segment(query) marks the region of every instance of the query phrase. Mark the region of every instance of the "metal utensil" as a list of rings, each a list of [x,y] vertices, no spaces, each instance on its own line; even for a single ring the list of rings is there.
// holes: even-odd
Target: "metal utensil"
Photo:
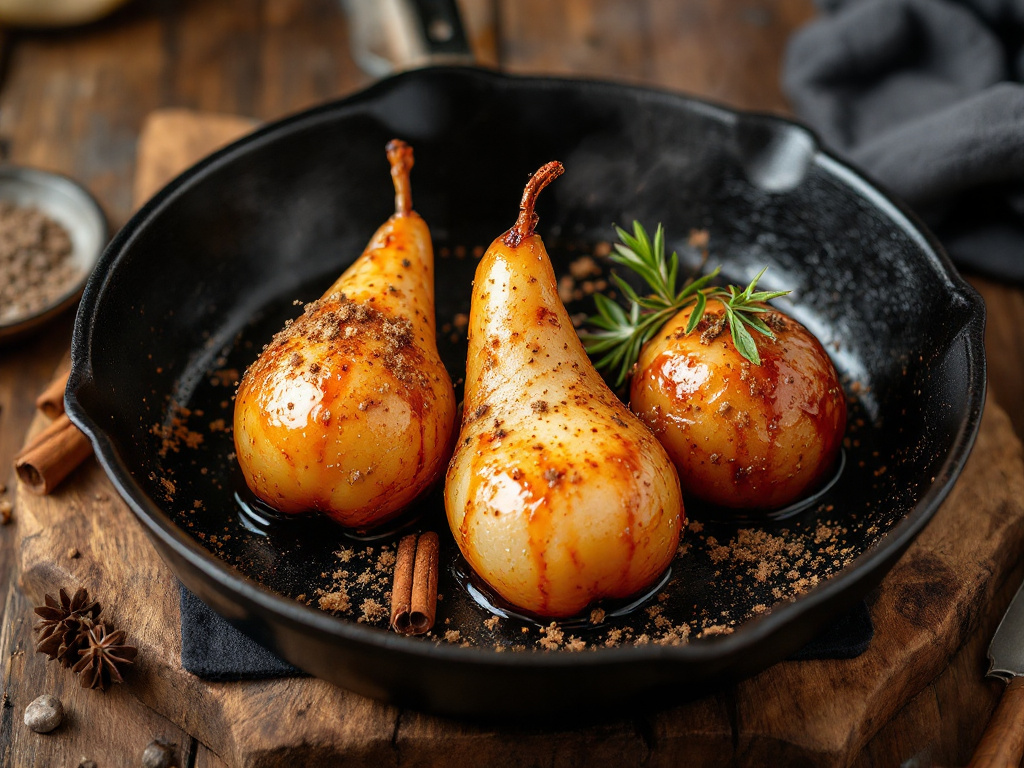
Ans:
[[[1024,586],[1023,584],[1009,606],[993,637],[988,653],[990,664],[988,676],[1001,678],[1009,683],[991,719],[970,763],[971,768],[999,768],[1019,766],[1024,755]]]

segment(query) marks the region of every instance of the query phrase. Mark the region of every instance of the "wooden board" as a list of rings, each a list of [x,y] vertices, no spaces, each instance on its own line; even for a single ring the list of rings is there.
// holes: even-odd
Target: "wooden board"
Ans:
[[[784,662],[723,693],[664,711],[565,732],[481,728],[386,706],[314,679],[212,684],[181,670],[177,584],[138,524],[92,459],[50,498],[18,493],[21,585],[33,601],[63,585],[85,585],[104,605],[104,611],[140,648],[139,660],[125,686],[107,695],[112,698],[133,696],[207,747],[194,762],[211,765],[325,765],[344,760],[346,765],[516,765],[540,760],[550,765],[676,765],[688,760],[700,765],[764,765],[792,761],[840,767],[854,763],[869,740],[940,673],[974,632],[983,607],[1009,598],[1008,584],[1024,542],[1024,465],[1021,448],[1005,413],[991,401],[986,409],[976,447],[959,483],[927,529],[884,581],[872,603],[877,635],[867,653],[851,661]],[[247,121],[177,111],[153,113],[140,140],[136,192],[144,196],[167,175],[252,125]],[[42,665],[44,657],[15,652],[29,648],[27,621],[0,642],[0,663]],[[67,685],[65,673],[50,664],[46,676],[55,684]],[[23,602],[7,610],[28,611]],[[32,430],[45,426],[40,416]]]

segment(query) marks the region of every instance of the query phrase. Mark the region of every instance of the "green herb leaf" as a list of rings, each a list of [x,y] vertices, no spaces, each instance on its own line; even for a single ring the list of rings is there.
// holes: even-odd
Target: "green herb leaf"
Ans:
[[[750,333],[746,328],[743,322],[737,320],[734,313],[727,310],[727,321],[731,331],[733,341],[737,349],[743,357],[756,365],[760,365],[760,358],[756,343]]]
[[[696,301],[695,306],[688,320],[685,330],[686,336],[695,329],[703,317],[706,307],[706,295],[702,292],[696,293]]]
[[[759,366],[760,356],[752,330],[774,340],[774,333],[759,315],[770,310],[763,304],[790,291],[756,291],[757,284],[768,267],[764,268],[744,287],[733,285],[714,287],[709,284],[720,274],[720,266],[704,276],[692,276],[677,290],[680,266],[678,253],[666,257],[664,227],[659,223],[652,239],[639,221],[633,221],[633,233],[616,226],[619,241],[610,257],[613,262],[629,269],[639,276],[651,290],[650,295],[641,295],[619,275],[613,273],[612,279],[629,304],[629,311],[602,294],[594,294],[597,314],[587,321],[596,330],[580,334],[588,353],[599,357],[595,363],[597,368],[614,374],[616,387],[623,385],[639,356],[642,348],[672,317],[691,306],[693,310],[685,327],[685,334],[693,332],[705,315],[708,299],[714,299],[722,303],[735,347],[745,359]]]

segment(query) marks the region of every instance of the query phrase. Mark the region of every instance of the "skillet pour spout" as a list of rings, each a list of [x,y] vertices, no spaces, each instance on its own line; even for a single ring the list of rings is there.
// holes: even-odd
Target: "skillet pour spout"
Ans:
[[[437,713],[514,720],[555,715],[602,716],[702,692],[755,673],[794,652],[875,586],[938,508],[964,465],[979,426],[984,395],[983,306],[921,223],[898,202],[820,147],[809,130],[781,119],[738,112],[673,93],[600,82],[518,77],[464,68],[427,68],[395,76],[350,97],[268,125],[190,168],[147,203],[113,239],[86,288],[75,326],[67,410],[92,441],[107,473],[181,582],[235,625],[299,668],[365,695]],[[420,639],[397,636],[350,611],[324,612],[307,596],[335,587],[320,577],[338,570],[338,552],[375,559],[390,542],[357,542],[316,524],[254,532],[241,523],[233,494],[237,478],[229,431],[212,429],[232,395],[234,379],[302,302],[316,298],[360,251],[377,224],[390,214],[391,189],[379,148],[396,135],[417,146],[417,207],[435,238],[438,328],[468,312],[475,248],[507,228],[528,171],[557,156],[572,170],[539,201],[540,227],[558,275],[613,237],[612,223],[663,222],[669,232],[707,229],[711,251],[729,282],[744,283],[768,263],[764,289],[793,288],[781,307],[820,338],[840,373],[851,410],[846,469],[817,505],[780,524],[742,524],[764,536],[787,537],[814,552],[819,525],[836,532],[850,556],[815,575],[818,584],[779,602],[772,589],[794,589],[789,583],[742,579],[743,563],[712,560],[708,537],[727,543],[737,527],[713,522],[683,533],[688,550],[673,561],[671,578],[651,604],[679,631],[673,639],[643,610],[569,633],[557,644],[532,624],[491,617],[456,580],[457,554],[447,535],[442,538],[438,624],[473,637],[471,648],[445,641],[443,633]],[[439,351],[454,382],[464,374],[466,340],[450,330],[439,335]],[[427,528],[443,520],[439,492],[412,510]],[[694,268],[700,257],[682,241],[666,243]],[[701,617],[724,613],[734,622],[716,630]],[[589,313],[593,306],[581,300],[568,311]],[[621,629],[619,644],[605,643],[612,629]]]

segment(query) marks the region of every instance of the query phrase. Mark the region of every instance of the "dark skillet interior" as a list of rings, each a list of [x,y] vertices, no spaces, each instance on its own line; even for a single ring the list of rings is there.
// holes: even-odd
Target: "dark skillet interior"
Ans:
[[[672,687],[678,695],[754,672],[789,654],[874,585],[938,506],[962,465],[979,424],[984,379],[981,302],[899,207],[819,149],[808,131],[779,119],[739,114],[670,94],[603,84],[508,77],[474,70],[436,69],[403,74],[356,96],[266,128],[189,171],[140,212],[114,240],[89,285],[76,323],[69,411],[95,440],[104,465],[184,582],[235,623],[301,667],[369,695],[444,712],[492,715],[555,712],[567,706],[605,712]],[[275,331],[301,310],[291,302],[313,300],[358,255],[374,230],[392,212],[393,192],[382,147],[395,136],[415,146],[414,205],[431,226],[436,247],[439,343],[454,380],[464,372],[465,341],[447,325],[468,308],[475,247],[483,248],[513,223],[524,180],[545,161],[560,159],[567,172],[541,196],[539,227],[559,272],[613,237],[612,224],[665,222],[669,243],[693,266],[700,255],[686,243],[691,228],[709,230],[711,258],[731,280],[745,282],[767,263],[763,287],[794,289],[779,305],[811,328],[834,357],[852,402],[844,469],[835,485],[805,511],[782,523],[723,522],[693,504],[687,551],[676,558],[668,584],[628,616],[566,628],[561,640],[513,617],[493,623],[457,578],[458,563],[437,492],[416,506],[417,526],[440,530],[445,544],[437,636],[426,639],[396,638],[367,600],[386,603],[388,539],[354,542],[332,525],[309,519],[252,530],[240,521],[230,427],[234,381]],[[314,607],[344,584],[351,608],[334,617]],[[593,304],[587,298],[569,305],[570,312],[589,312]]]

